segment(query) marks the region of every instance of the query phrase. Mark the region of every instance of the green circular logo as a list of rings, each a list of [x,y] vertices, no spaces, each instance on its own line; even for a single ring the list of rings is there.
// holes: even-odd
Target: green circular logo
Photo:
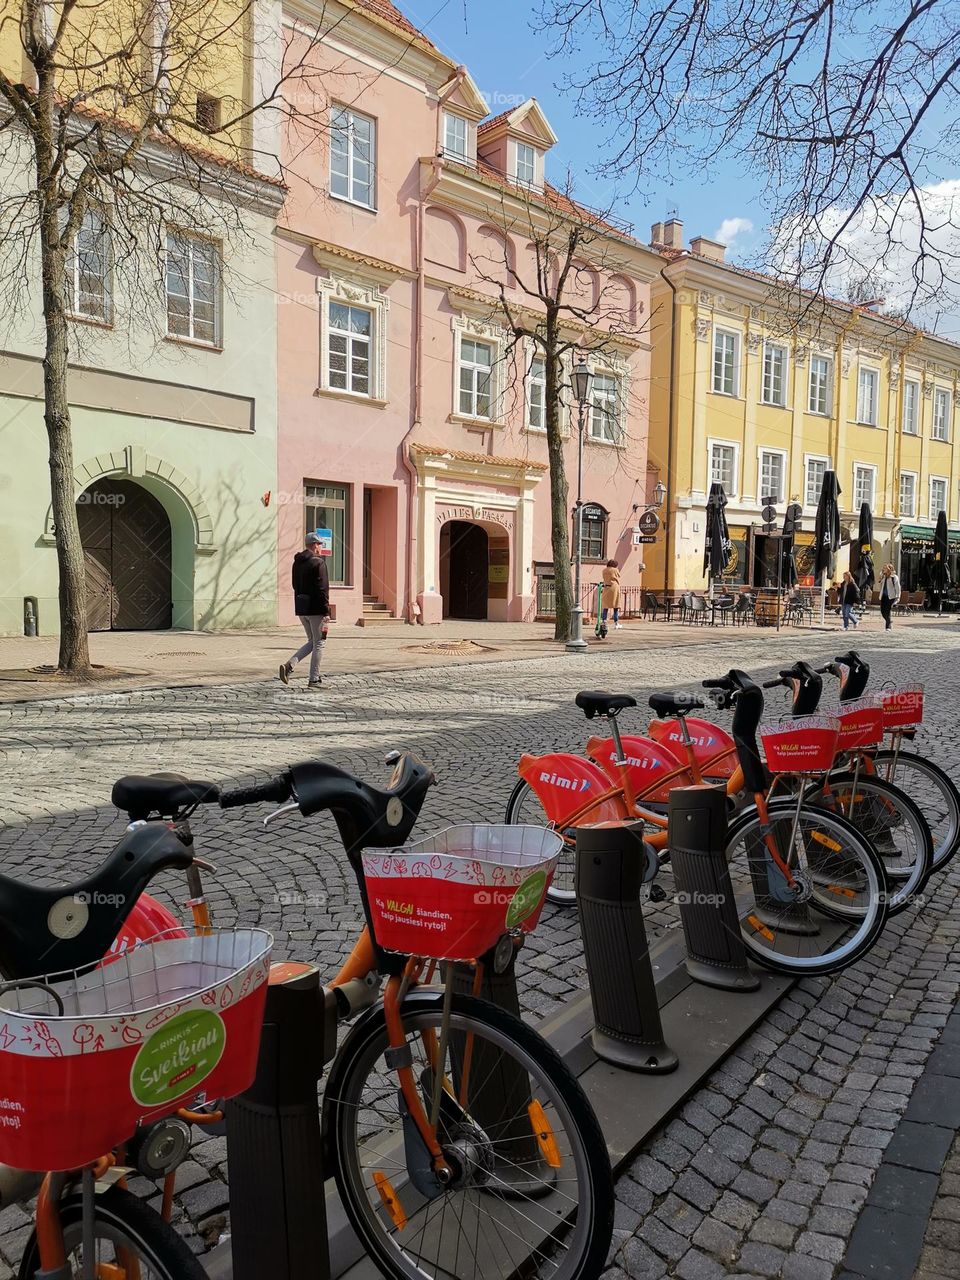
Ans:
[[[194,1010],[176,1016],[152,1034],[139,1050],[131,1070],[130,1086],[134,1100],[146,1107],[161,1106],[189,1092],[215,1068],[223,1054],[226,1041],[226,1029],[222,1019],[217,1013],[207,1010]]]
[[[505,922],[507,928],[513,928],[529,917],[538,907],[543,897],[546,886],[546,872],[542,869],[534,872],[519,885],[513,898],[508,906]]]

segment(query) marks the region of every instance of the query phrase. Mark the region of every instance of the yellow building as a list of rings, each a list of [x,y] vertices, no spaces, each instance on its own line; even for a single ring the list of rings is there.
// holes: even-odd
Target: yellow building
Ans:
[[[905,590],[922,586],[938,510],[946,509],[952,529],[960,517],[960,447],[956,417],[960,346],[891,320],[869,308],[788,293],[772,279],[724,262],[724,246],[700,237],[684,249],[682,223],[675,219],[653,227],[652,242],[664,255],[664,267],[652,287],[652,361],[649,459],[669,488],[662,531],[646,557],[648,590],[704,590],[703,557],[706,499],[712,482],[722,482],[728,499],[727,517],[736,554],[729,576],[731,585],[776,586],[777,559],[773,545],[760,532],[762,499],[774,497],[779,530],[788,504],[797,501],[804,512],[796,556],[801,575],[810,572],[814,517],[824,469],[833,468],[839,477],[842,528],[855,543],[861,502],[868,501],[874,516],[875,561],[899,564]],[[840,551],[838,574],[849,565],[849,552]],[[960,531],[950,537],[960,554]]]

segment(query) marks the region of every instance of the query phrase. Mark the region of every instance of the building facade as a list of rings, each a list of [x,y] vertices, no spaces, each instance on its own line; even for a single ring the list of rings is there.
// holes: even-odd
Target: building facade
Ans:
[[[726,512],[735,554],[727,576],[731,586],[776,587],[776,545],[761,532],[763,499],[773,498],[780,529],[787,504],[797,502],[803,510],[802,530],[795,542],[800,576],[812,572],[814,517],[824,470],[835,469],[840,487],[841,524],[850,549],[840,551],[838,574],[855,559],[860,503],[869,502],[874,520],[874,560],[898,564],[905,589],[924,587],[938,511],[945,509],[960,553],[960,450],[956,411],[960,370],[960,347],[858,306],[810,297],[790,298],[770,279],[723,262],[724,247],[700,237],[684,249],[680,221],[654,225],[652,240],[664,256],[664,269],[653,288],[653,389],[649,456],[669,479],[664,535],[648,557],[647,588],[671,591],[704,590],[703,558],[706,498],[712,482],[722,482],[728,501]]]
[[[322,8],[331,33],[317,52],[317,78],[329,96],[330,128],[327,144],[296,153],[297,136],[287,136],[289,192],[279,239],[280,338],[279,583],[281,622],[293,621],[289,562],[308,529],[332,530],[331,598],[338,623],[353,624],[380,614],[431,623],[447,617],[523,620],[550,612],[553,580],[543,364],[534,342],[517,333],[542,322],[543,304],[527,290],[537,280],[537,246],[585,212],[551,187],[544,174],[556,136],[533,98],[494,118],[466,70],[447,59],[386,0]],[[617,558],[626,584],[640,585],[642,561],[630,535],[651,487],[646,455],[649,360],[649,284],[658,256],[610,224],[596,220],[570,283],[582,318],[566,313],[562,336],[571,349],[590,347],[594,382],[585,431],[583,473],[585,581],[597,580],[604,560]],[[576,496],[577,420],[567,391],[565,458],[572,505]],[[299,0],[284,11],[288,33],[311,30],[321,15]]]

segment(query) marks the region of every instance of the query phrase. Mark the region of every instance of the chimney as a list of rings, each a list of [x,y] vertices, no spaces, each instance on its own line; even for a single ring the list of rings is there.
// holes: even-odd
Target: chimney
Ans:
[[[700,236],[691,240],[691,252],[715,262],[723,263],[725,259],[725,252],[726,246],[722,243]]]
[[[663,223],[663,241],[664,247],[680,251],[683,247],[683,221],[677,218],[672,218]]]
[[[651,247],[659,247],[663,245],[664,241],[663,236],[664,230],[663,223],[659,221],[653,224],[651,230],[650,243]]]

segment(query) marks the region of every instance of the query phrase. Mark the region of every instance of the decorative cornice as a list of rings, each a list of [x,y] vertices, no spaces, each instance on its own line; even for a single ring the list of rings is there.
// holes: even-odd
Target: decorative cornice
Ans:
[[[416,272],[408,268],[355,251],[345,247],[318,240],[312,238],[310,242],[314,258],[321,267],[341,273],[349,272],[363,275],[380,283],[387,283],[397,278],[416,279]]]

